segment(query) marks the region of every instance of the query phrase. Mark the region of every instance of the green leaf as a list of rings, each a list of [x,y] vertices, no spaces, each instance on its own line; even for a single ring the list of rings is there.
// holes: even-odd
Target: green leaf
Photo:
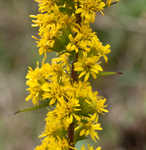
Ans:
[[[47,100],[45,101],[40,104],[33,107],[26,108],[21,110],[19,110],[14,113],[15,115],[22,112],[26,112],[33,111],[44,108],[49,106],[49,101],[51,100]]]
[[[80,109],[81,110],[75,113],[80,116],[84,116],[89,117],[89,115],[91,115],[95,112],[97,111],[83,99],[85,98],[79,98]]]
[[[68,27],[64,29],[63,29],[62,33],[59,37],[55,39],[55,43],[53,48],[51,49],[57,52],[60,52],[66,49],[66,46],[69,42],[69,38],[68,37],[70,33],[71,35],[71,31],[69,27]]]
[[[122,75],[124,73],[120,72],[101,72],[97,75],[100,77],[101,76],[105,76],[118,75]]]
[[[73,11],[73,10],[68,8],[60,7],[59,10],[64,13],[67,14],[71,15]]]
[[[55,3],[59,6],[59,9],[60,11],[69,15],[71,15],[75,10],[74,2],[70,0],[60,0]]]

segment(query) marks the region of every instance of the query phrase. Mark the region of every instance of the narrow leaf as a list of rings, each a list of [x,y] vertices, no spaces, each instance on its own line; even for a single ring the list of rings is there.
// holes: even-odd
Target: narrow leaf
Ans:
[[[42,108],[50,106],[49,105],[49,101],[47,101],[49,100],[45,101],[40,104],[36,106],[27,108],[20,110],[19,110],[14,113],[15,115],[22,112],[34,111]]]
[[[105,76],[118,75],[122,75],[124,73],[120,72],[101,72],[97,75],[100,76]]]

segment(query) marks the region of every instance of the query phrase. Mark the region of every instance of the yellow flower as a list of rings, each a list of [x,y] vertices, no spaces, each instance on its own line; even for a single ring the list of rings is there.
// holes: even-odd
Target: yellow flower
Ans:
[[[107,0],[106,3],[109,7],[110,5],[112,1],[113,0]]]
[[[94,150],[94,147],[88,144],[88,149],[86,149],[84,145],[82,145],[81,150]],[[101,147],[97,147],[96,150],[101,150]]]
[[[69,97],[65,100],[63,97],[57,100],[59,101],[56,107],[56,112],[59,119],[63,119],[63,122],[66,129],[68,128],[71,123],[72,123],[74,119],[78,119],[77,120],[80,118],[76,115],[76,112],[80,111],[80,107],[79,100],[74,98],[69,98]]]
[[[97,131],[98,130],[102,130],[102,128],[100,124],[99,122],[98,124],[98,117],[96,113],[93,114],[93,115],[86,119],[86,123],[82,123],[79,125],[83,128],[80,132],[80,136],[86,135],[84,136],[90,135],[93,140],[96,141],[98,138],[99,140],[99,137]]]
[[[81,16],[84,22],[87,23],[91,23],[91,22],[93,23],[95,19],[95,16],[96,12],[102,12],[105,5],[105,3],[101,0],[79,0],[80,4],[80,7],[77,9],[75,13],[80,14],[81,14]]]
[[[42,86],[46,81],[47,80],[49,79],[50,67],[50,65],[49,64],[45,64],[41,66],[43,67],[39,68],[37,65],[37,67],[34,71],[30,66],[29,69],[28,74],[26,76],[27,81],[26,82],[27,87],[28,85],[27,91],[29,91],[29,95],[27,96],[26,101],[30,100],[31,98],[33,103],[34,104],[38,104],[39,102],[40,99],[41,101],[41,96]]]
[[[97,75],[100,71],[104,71],[103,70],[100,64],[99,63],[99,57],[97,56],[87,57],[86,55],[81,58],[79,58],[79,59],[75,64],[74,62],[75,70],[76,71],[80,72],[79,78],[82,78],[80,77],[84,76],[84,81],[87,81],[89,78],[91,73],[91,75],[95,80]]]
[[[94,93],[96,94],[94,94],[90,92],[89,95],[90,93],[90,99],[86,99],[85,101],[90,105],[90,108],[91,106],[93,110],[98,113],[103,113],[108,112],[107,108],[106,110],[107,106],[105,103],[106,103],[106,99],[99,96],[98,96],[96,92]]]
[[[42,98],[45,99],[50,99],[50,103],[48,104],[53,105],[58,99],[59,98],[62,96],[63,96],[63,90],[59,84],[55,82],[51,83],[53,82],[50,83],[43,86],[45,87],[42,87],[42,89],[44,92],[44,94],[42,94]]]
[[[51,111],[50,113],[49,111],[45,120],[46,122],[45,126],[45,130],[43,132],[39,137],[42,138],[48,136],[53,136],[51,135],[56,136],[56,133],[62,130],[64,129],[62,128],[64,128],[62,123],[60,119],[56,117],[58,116],[57,115],[55,111]]]
[[[41,145],[36,147],[35,150],[68,150],[70,146],[69,147],[68,141],[64,138],[62,139],[59,137],[56,138],[52,136],[48,136],[46,137],[42,140],[42,144]]]

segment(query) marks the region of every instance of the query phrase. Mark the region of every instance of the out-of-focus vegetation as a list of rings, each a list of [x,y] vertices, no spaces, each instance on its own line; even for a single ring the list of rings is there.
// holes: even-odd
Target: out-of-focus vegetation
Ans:
[[[110,113],[106,114],[106,120],[103,120],[104,128],[101,138],[99,142],[105,150],[145,150],[146,128],[146,83],[145,85],[146,77],[146,58],[145,60],[146,52],[146,0],[121,0],[119,4],[113,6],[105,9],[105,16],[99,15],[96,20],[96,23],[92,26],[104,43],[111,43],[112,52],[109,56],[109,63],[104,65],[105,71],[119,71],[124,73],[120,76],[103,77],[93,83],[95,89],[96,89],[108,99]],[[22,113],[14,116],[14,112],[21,108],[29,107],[31,104],[24,101],[26,95],[25,86],[25,76],[28,65],[34,66],[37,59],[38,59],[37,50],[31,36],[36,30],[31,28],[31,20],[29,17],[30,14],[35,14],[36,10],[36,5],[34,1],[28,0],[23,0],[19,1],[13,0],[1,0],[0,5],[0,81],[0,150],[20,150],[33,149],[39,142],[37,137],[42,130],[43,125],[44,112],[42,111]]]

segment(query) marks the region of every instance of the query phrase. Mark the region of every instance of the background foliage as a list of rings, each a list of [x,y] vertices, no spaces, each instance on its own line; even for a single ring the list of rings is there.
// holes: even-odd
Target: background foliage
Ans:
[[[103,145],[103,149],[107,150],[144,150],[144,140],[146,137],[146,101],[145,103],[146,95],[146,83],[145,85],[146,77],[146,58],[145,60],[146,52],[145,50],[146,46],[146,0],[121,0],[119,4],[106,9],[105,16],[98,16],[96,19],[96,23],[92,25],[93,29],[98,32],[98,35],[103,43],[110,43],[112,47],[112,51],[109,59],[109,63],[104,65],[105,71],[119,71],[125,73],[121,76],[105,77],[95,81],[93,84],[95,89],[97,89],[108,99],[110,112],[105,116],[106,120],[103,120],[104,129],[101,133],[101,137],[100,144]],[[19,1],[13,0],[1,0],[0,3],[0,77],[0,143],[0,149],[7,150],[20,150],[33,149],[39,142],[37,136],[41,133],[43,125],[44,112],[43,110],[34,112],[30,112],[19,114],[15,116],[14,112],[21,108],[28,107],[29,104],[24,101],[26,96],[25,87],[25,73],[26,75],[28,65],[34,66],[36,61],[38,58],[37,49],[35,46],[34,42],[31,38],[32,33],[36,31],[31,26],[31,20],[28,16],[36,13],[36,4],[30,0],[23,0]],[[54,55],[50,54],[50,58]]]

